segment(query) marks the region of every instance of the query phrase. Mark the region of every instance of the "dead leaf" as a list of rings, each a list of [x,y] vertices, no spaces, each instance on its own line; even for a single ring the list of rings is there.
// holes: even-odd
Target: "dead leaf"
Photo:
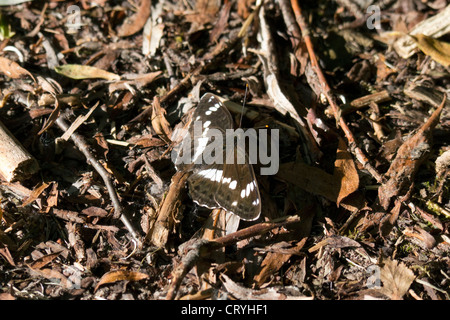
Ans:
[[[380,53],[380,54],[377,55],[378,57],[375,64],[376,68],[376,80],[377,82],[381,82],[385,80],[388,76],[394,73],[398,72],[399,71],[395,69],[386,63],[386,59],[384,55]]]
[[[416,238],[420,240],[424,245],[427,249],[431,249],[436,245],[436,241],[434,237],[432,235],[421,228],[417,226],[414,226],[414,228],[405,228],[403,232],[403,234],[407,236]]]
[[[68,129],[67,129],[61,137],[62,140],[68,141],[73,133],[74,132],[76,131],[78,127],[86,121],[95,110],[99,104],[99,102],[98,102],[84,115],[79,115],[75,121],[74,120]]]
[[[35,83],[36,81],[32,74],[28,71],[15,62],[6,58],[2,57],[0,57],[0,72],[11,78],[16,79],[20,78],[24,76],[30,76],[33,80]]]
[[[181,171],[174,174],[166,196],[163,200],[158,211],[158,217],[152,228],[146,237],[146,241],[149,241],[157,247],[164,247],[168,240],[170,234],[175,226],[180,222],[178,220],[183,209],[183,201],[185,194],[185,188],[187,179],[189,174]]]
[[[96,286],[94,290],[95,293],[101,285],[112,283],[119,281],[125,280],[128,281],[137,281],[141,280],[146,279],[149,277],[147,274],[135,271],[121,270],[115,270],[117,271],[112,271],[107,273],[103,275],[99,282]]]
[[[356,241],[344,236],[339,236],[335,235],[327,238],[321,241],[320,242],[309,249],[308,250],[310,253],[318,250],[323,247],[327,245],[333,248],[347,248],[349,247],[358,248],[362,246]]]
[[[15,300],[15,297],[13,296],[9,293],[0,293],[0,301],[5,300]]]
[[[29,204],[36,200],[49,185],[48,183],[43,182],[33,189],[31,195],[23,200],[22,205],[24,207]]]
[[[425,124],[411,137],[402,144],[398,150],[396,156],[385,175],[387,181],[381,185],[378,190],[378,196],[381,204],[386,211],[390,205],[392,198],[406,193],[414,181],[415,176],[420,166],[425,159],[432,145],[432,131],[439,121],[440,114],[447,100],[446,95],[438,109],[433,113]]]
[[[337,153],[335,163],[335,167],[333,176],[340,182],[339,190],[336,202],[338,206],[342,200],[357,190],[359,186],[359,177],[351,154],[348,152],[346,142],[341,138],[339,138]]]
[[[146,56],[153,57],[160,46],[161,39],[164,34],[164,30],[165,26],[163,23],[155,23],[150,17],[144,27],[143,36],[142,53]]]
[[[231,295],[240,300],[312,300],[313,297],[304,296],[299,293],[296,295],[292,295],[287,293],[283,293],[283,290],[286,290],[286,287],[282,288],[269,288],[261,290],[254,290],[246,288],[236,283],[230,278],[224,274],[221,274],[223,284],[225,288]]]
[[[400,262],[395,260],[387,259],[384,264],[380,271],[380,276],[383,286],[380,290],[389,297],[393,300],[401,300],[403,296],[407,293],[410,286],[414,280],[415,276],[413,272],[404,264]]]
[[[170,143],[171,141],[169,137],[172,135],[169,122],[165,119],[166,110],[160,107],[159,99],[156,95],[155,97],[152,106],[152,118],[151,120],[152,126],[155,131],[165,142]]]
[[[34,261],[30,264],[27,266],[34,270],[38,270],[41,269],[49,263],[59,256],[62,251],[57,251],[59,252],[52,253],[44,256]]]
[[[105,210],[99,207],[92,207],[92,206],[82,210],[81,213],[92,217],[104,217],[108,216],[108,212]]]
[[[116,81],[120,80],[120,76],[116,74],[94,67],[85,65],[71,64],[67,64],[65,65],[59,66],[54,69],[57,73],[63,75],[72,79],[80,80],[85,79],[104,79],[110,81]]]
[[[34,269],[30,268],[30,272],[34,275],[41,276],[47,279],[58,282],[63,288],[69,289],[73,287],[73,285],[71,281],[61,273],[55,270],[51,269]]]
[[[450,65],[450,43],[444,42],[436,39],[432,37],[427,36],[423,34],[418,34],[414,36],[411,36],[414,40],[421,51],[425,54],[431,57],[432,59],[446,67]]]
[[[49,193],[49,195],[47,198],[47,205],[46,212],[50,212],[49,211],[52,207],[56,207],[58,203],[58,194],[59,196],[58,188],[58,184],[57,182],[53,182],[52,184],[52,188]]]
[[[0,247],[0,256],[1,256],[11,265],[15,267],[16,266],[12,256],[8,248],[8,247],[2,245],[2,247]]]
[[[306,242],[307,238],[305,237],[293,248],[288,251],[290,253],[278,252],[268,252],[261,264],[261,268],[258,274],[254,278],[255,281],[258,287],[265,283],[269,276],[277,272],[291,257],[293,252],[300,252]]]
[[[409,36],[412,35],[423,34],[437,38],[449,33],[450,31],[450,22],[448,18],[450,14],[450,5],[447,5],[447,7],[436,14],[431,16],[415,25],[412,29],[409,30],[409,35],[405,35],[401,37],[394,42],[393,47],[395,50],[402,58],[407,59],[411,57],[415,52],[417,48],[416,42]]]
[[[359,177],[351,155],[347,150],[345,142],[340,138],[335,165],[335,170],[333,176],[319,168],[314,167],[301,163],[286,163],[281,165],[277,176],[288,182],[298,186],[308,192],[322,196],[331,201],[336,202],[338,206],[342,200],[357,190],[359,185]]]
[[[141,0],[139,8],[137,8],[137,12],[129,18],[123,23],[118,30],[118,37],[126,37],[134,34],[141,30],[144,26],[151,12],[151,1],[147,0]]]
[[[219,17],[219,18],[210,34],[210,42],[216,42],[217,40],[225,29],[227,25],[227,23],[230,13],[231,7],[234,3],[231,1],[225,1],[225,2],[220,10]]]
[[[60,105],[58,99],[57,100],[55,96],[55,107],[49,117],[44,124],[42,129],[38,132],[38,136],[42,134],[52,126],[59,116],[61,108],[60,109]]]
[[[276,175],[280,178],[289,183],[291,183],[313,194],[319,195],[331,201],[337,201],[337,188],[332,175],[324,171],[319,168],[313,167],[303,163],[288,162],[280,165],[280,169]]]
[[[108,88],[110,94],[111,93],[117,90],[130,90],[130,84],[138,89],[141,89],[155,80],[162,74],[162,71],[154,71],[156,72],[151,72],[146,74],[140,75],[135,76],[134,78],[111,83]]]
[[[131,138],[127,140],[127,142],[133,144],[143,147],[143,148],[156,147],[164,146],[166,143],[161,140],[161,139],[153,137],[153,134],[143,136],[139,137],[131,137]]]

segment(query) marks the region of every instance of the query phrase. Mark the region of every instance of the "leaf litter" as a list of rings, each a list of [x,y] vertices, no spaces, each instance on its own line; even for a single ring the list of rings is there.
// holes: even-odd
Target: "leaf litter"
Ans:
[[[369,28],[366,10],[352,1],[321,1],[310,3],[291,1],[162,1],[156,2],[21,2],[1,7],[4,34],[0,46],[1,107],[0,120],[23,147],[38,160],[40,172],[11,183],[0,176],[0,300],[23,299],[141,300],[186,299],[299,300],[360,299],[448,300],[450,275],[449,243],[449,116],[448,47],[450,26],[446,14],[450,8],[444,1],[371,1],[382,9],[381,29]],[[263,204],[261,218],[247,223],[223,210],[197,207],[189,197],[185,173],[176,172],[170,158],[178,130],[185,128],[189,112],[205,91],[220,95],[238,125],[259,130],[279,129],[280,168],[275,176],[257,176]],[[64,18],[70,5],[82,5],[80,24],[76,28]],[[241,108],[247,86],[246,107]]]

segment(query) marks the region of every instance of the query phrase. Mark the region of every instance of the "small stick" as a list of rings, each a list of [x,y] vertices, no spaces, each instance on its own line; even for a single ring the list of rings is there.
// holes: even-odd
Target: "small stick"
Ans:
[[[303,17],[302,12],[297,0],[291,0],[291,4],[298,24],[302,32],[303,36],[309,55],[312,67],[318,78],[323,93],[327,99],[332,109],[335,118],[344,132],[349,144],[350,148],[355,155],[357,159],[371,174],[379,183],[383,183],[383,178],[369,162],[368,158],[361,149],[357,146],[356,141],[352,132],[348,126],[343,116],[340,116],[339,112],[339,108],[323,73],[318,63],[314,50],[309,30]]]
[[[276,220],[276,221],[260,223],[224,236],[210,241],[203,239],[189,241],[181,245],[178,251],[183,257],[179,265],[173,270],[173,280],[166,296],[166,300],[172,300],[174,299],[184,277],[195,265],[199,258],[210,256],[213,251],[214,251],[233,244],[245,239],[263,234],[275,228],[284,227],[290,224],[301,222],[299,216],[291,216],[282,221]]]
[[[385,90],[378,92],[357,98],[357,99],[351,101],[349,104],[342,108],[341,115],[342,116],[365,107],[367,107],[374,103],[378,104],[387,101],[389,101],[391,98],[389,94],[386,90]]]
[[[88,163],[95,169],[102,178],[105,184],[109,194],[115,210],[113,217],[117,219],[117,218],[121,218],[120,219],[132,236],[135,241],[141,246],[141,242],[137,233],[123,212],[117,193],[113,185],[110,175],[100,163],[89,150],[89,147],[85,140],[82,136],[75,132],[70,137],[73,142],[78,149],[83,153],[86,158]],[[64,119],[64,115],[60,115],[55,122],[63,132],[69,130],[69,126]]]
[[[39,166],[36,160],[20,143],[4,125],[0,121],[0,175],[8,182],[20,180],[28,178],[39,170]]]

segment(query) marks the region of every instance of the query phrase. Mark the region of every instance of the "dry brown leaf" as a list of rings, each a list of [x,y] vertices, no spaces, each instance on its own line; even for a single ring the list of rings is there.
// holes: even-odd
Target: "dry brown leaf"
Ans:
[[[116,82],[110,84],[108,89],[110,94],[111,93],[117,90],[129,90],[129,86],[132,85],[139,89],[149,84],[158,78],[162,73],[162,71],[154,71],[156,72],[152,72],[145,74],[141,75],[137,75],[135,76],[131,79],[124,80]]]
[[[8,247],[4,246],[6,247],[0,247],[0,256],[1,256],[11,265],[15,267],[16,266],[13,258],[8,248]]]
[[[298,186],[308,192],[322,196],[331,201],[335,202],[339,205],[342,200],[357,190],[359,185],[359,177],[351,155],[347,150],[345,142],[340,139],[335,164],[335,173],[332,175],[318,168],[307,165],[303,163],[287,163],[281,165],[277,176],[288,182]]]
[[[195,4],[195,10],[193,13],[185,15],[185,19],[190,22],[194,23],[196,27],[194,28],[191,27],[191,32],[195,31],[199,28],[208,23],[213,22],[216,18],[217,13],[218,13],[221,6],[221,0],[198,0]]]
[[[141,0],[140,5],[135,14],[125,21],[123,25],[119,27],[118,34],[119,37],[124,37],[132,35],[140,31],[144,26],[151,12],[151,1],[147,0]]]
[[[0,293],[0,301],[5,300],[15,300],[15,297],[13,296],[9,293]]]
[[[95,217],[104,217],[108,216],[108,212],[105,210],[99,207],[94,207],[92,206],[82,210],[81,213],[82,213],[88,216]]]
[[[61,273],[55,270],[51,269],[32,269],[30,268],[32,274],[44,277],[44,278],[49,279],[53,281],[58,281],[60,285],[64,288],[72,288],[73,285],[71,281],[65,276]]]
[[[30,76],[36,83],[36,81],[32,74],[28,71],[15,62],[3,57],[0,57],[0,72],[11,78],[16,79],[20,78],[24,76]]]
[[[117,271],[112,271],[107,273],[103,275],[96,287],[95,286],[94,292],[96,292],[101,285],[112,283],[119,281],[125,280],[128,281],[137,281],[141,280],[146,279],[149,277],[147,274],[141,272],[124,270],[115,270]]]
[[[86,121],[95,110],[99,104],[99,102],[98,102],[84,115],[79,115],[75,121],[74,120],[68,129],[67,129],[61,137],[62,140],[68,141],[73,133],[74,132],[76,131],[78,127]]]
[[[288,163],[281,164],[277,176],[287,182],[296,185],[304,190],[316,195],[320,195],[331,201],[336,201],[337,197],[337,188],[332,175],[318,168],[307,165],[303,163],[298,163],[290,162]]]
[[[37,199],[41,194],[49,185],[49,184],[44,182],[34,188],[30,196],[24,199],[22,205],[23,207],[31,203]]]
[[[339,138],[339,141],[335,163],[335,168],[333,176],[338,180],[340,184],[339,191],[336,202],[338,206],[342,200],[357,190],[359,186],[359,177],[353,160],[351,154],[347,150],[347,145],[343,139]]]
[[[57,182],[53,182],[52,187],[47,198],[47,205],[46,212],[50,212],[49,211],[52,207],[56,207],[58,202],[58,194],[59,196],[58,188],[58,184]]]
[[[152,126],[155,131],[165,142],[170,143],[171,141],[169,137],[171,137],[172,132],[171,131],[169,122],[165,119],[166,110],[160,107],[159,99],[156,95],[155,97],[152,106],[152,118],[151,120]]]
[[[41,269],[49,263],[59,256],[62,251],[57,251],[59,252],[52,253],[44,256],[34,261],[30,264],[27,266],[34,270],[38,270]]]
[[[164,247],[168,240],[169,236],[173,229],[179,222],[178,220],[183,209],[183,198],[184,200],[186,182],[189,174],[181,171],[174,174],[166,196],[163,200],[158,211],[158,217],[152,228],[146,237],[146,241],[150,241],[157,247]]]
[[[402,144],[398,150],[396,156],[385,175],[387,181],[382,184],[378,190],[378,196],[381,204],[386,211],[390,207],[392,197],[406,194],[408,190],[414,181],[415,176],[420,166],[425,159],[432,145],[432,131],[439,121],[441,112],[447,100],[446,95],[438,109],[433,113],[425,124],[411,137]]]
[[[293,248],[289,249],[289,253],[283,252],[283,249],[277,250],[282,252],[268,252],[261,264],[261,269],[259,273],[254,277],[255,282],[259,287],[266,282],[267,278],[278,271],[291,257],[293,253],[298,253],[303,247],[306,242],[307,238],[305,237]]]
[[[228,20],[230,13],[231,7],[234,3],[231,1],[226,1],[222,7],[219,14],[219,18],[210,34],[210,42],[216,42],[217,40],[225,29],[227,25]]]
[[[43,128],[38,132],[38,135],[40,135],[50,128],[52,126],[59,116],[61,108],[60,109],[60,105],[58,99],[55,98],[55,107],[49,117],[44,124]]]
[[[414,36],[411,36],[414,40],[421,51],[432,58],[432,59],[446,67],[450,65],[450,43],[444,42],[436,39],[432,37],[427,36],[423,34],[418,34]]]
[[[300,295],[290,295],[280,292],[282,289],[279,291],[275,288],[269,288],[262,290],[255,290],[249,289],[240,285],[235,282],[230,278],[224,274],[222,274],[223,283],[226,290],[233,296],[238,299],[243,300],[311,300],[312,297],[303,296],[299,294]]]
[[[134,144],[144,148],[165,146],[163,145],[167,144],[161,140],[161,139],[153,137],[154,136],[150,134],[140,137],[133,137],[127,140],[128,143]]]
[[[407,267],[402,263],[395,260],[387,259],[384,264],[380,271],[380,275],[383,286],[380,290],[389,297],[393,300],[400,300],[407,293],[410,286],[415,278],[414,273]]]
[[[356,241],[344,236],[341,236],[333,235],[321,241],[320,242],[309,249],[308,248],[308,252],[314,252],[327,245],[333,248],[347,248],[349,247],[358,248],[362,246]]]

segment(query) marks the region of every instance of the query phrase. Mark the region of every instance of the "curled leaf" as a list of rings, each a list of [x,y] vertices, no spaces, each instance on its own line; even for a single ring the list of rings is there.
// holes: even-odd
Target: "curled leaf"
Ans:
[[[120,80],[120,76],[116,74],[94,67],[85,65],[71,64],[68,64],[56,67],[55,66],[55,71],[60,74],[70,78],[79,80],[84,79],[94,79],[98,78],[107,80],[112,81],[116,81]]]
[[[450,43],[444,42],[436,39],[432,37],[427,36],[423,34],[418,34],[414,36],[411,36],[414,40],[421,51],[425,54],[431,57],[432,59],[446,67],[450,65]]]
[[[119,37],[124,37],[132,35],[141,30],[144,26],[151,12],[151,1],[145,0],[141,0],[140,5],[138,9],[136,14],[135,14],[125,21],[123,25],[119,28],[118,33]]]
[[[11,78],[16,79],[20,78],[24,76],[30,76],[35,82],[35,80],[31,73],[27,70],[21,67],[20,65],[13,61],[3,57],[0,57],[0,72]]]
[[[124,280],[131,281],[137,281],[141,280],[146,279],[149,277],[147,274],[135,271],[119,270],[115,270],[117,271],[112,271],[107,273],[103,275],[96,287],[95,286],[94,292],[97,291],[100,286],[106,284]]]
[[[151,120],[152,126],[155,131],[164,141],[169,143],[170,141],[171,131],[169,122],[165,119],[166,110],[161,107],[159,101],[159,97],[155,96],[153,101],[152,108],[152,116]]]
[[[339,205],[342,200],[357,190],[359,186],[359,178],[358,173],[351,154],[347,151],[347,147],[345,142],[343,139],[339,139],[339,143],[337,153],[335,164],[335,170],[333,175],[336,177],[339,185],[337,199],[336,203]]]

